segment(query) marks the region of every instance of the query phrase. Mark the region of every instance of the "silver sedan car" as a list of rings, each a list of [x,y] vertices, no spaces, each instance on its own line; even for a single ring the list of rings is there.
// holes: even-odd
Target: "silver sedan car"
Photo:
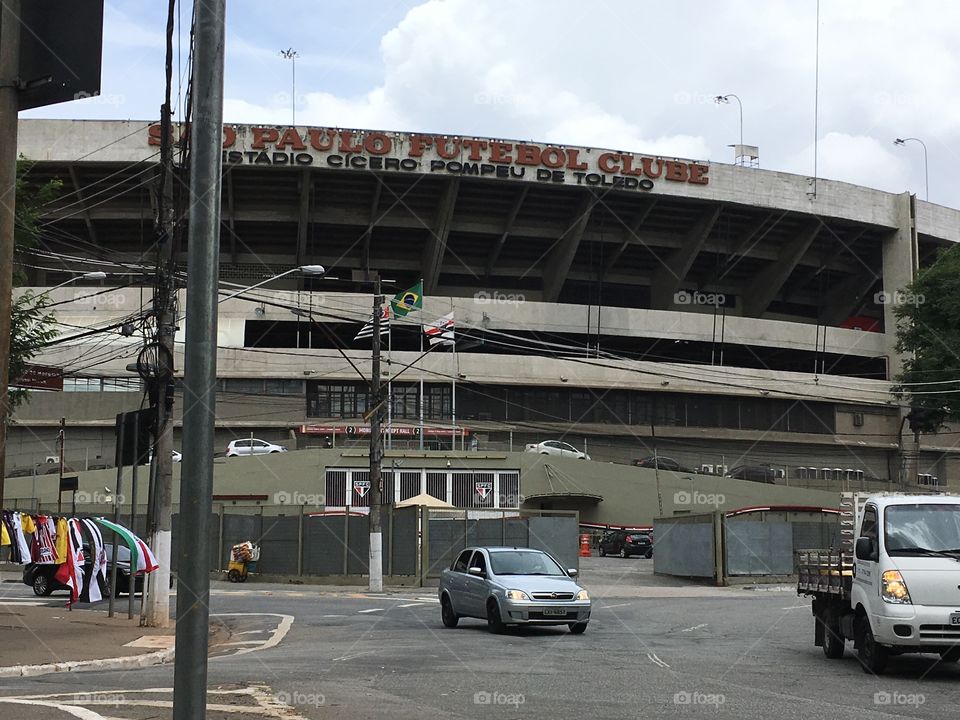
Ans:
[[[449,628],[456,627],[461,616],[486,619],[490,630],[496,633],[502,632],[507,625],[567,625],[572,633],[584,633],[590,618],[591,603],[588,593],[573,580],[577,573],[574,569],[565,570],[552,556],[540,550],[512,547],[474,547],[462,550],[451,567],[443,571],[438,591],[444,625]]]

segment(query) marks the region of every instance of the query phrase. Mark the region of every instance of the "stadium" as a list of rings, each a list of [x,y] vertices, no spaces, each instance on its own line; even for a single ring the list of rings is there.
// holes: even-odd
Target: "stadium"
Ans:
[[[960,240],[960,212],[901,194],[751,167],[643,155],[637,151],[551,145],[530,141],[330,128],[231,125],[224,128],[218,355],[218,442],[252,437],[297,448],[340,448],[358,457],[366,442],[371,340],[354,338],[372,313],[370,273],[379,272],[385,296],[422,287],[422,310],[389,320],[383,379],[391,384],[387,446],[396,456],[441,451],[503,455],[505,471],[518,465],[512,453],[546,440],[564,441],[604,463],[667,462],[690,471],[826,490],[931,485],[960,489],[960,456],[949,433],[924,437],[920,447],[904,428],[905,402],[890,391],[901,361],[896,352],[895,305],[914,301],[902,289],[941,249]],[[63,191],[45,210],[39,247],[19,257],[34,292],[48,293],[61,335],[33,361],[63,371],[63,392],[37,392],[13,415],[7,468],[30,473],[54,454],[61,417],[66,423],[65,461],[79,470],[112,463],[115,413],[141,405],[140,380],[128,368],[143,345],[156,251],[154,209],[160,130],[153,122],[20,120],[19,142],[33,183],[59,177]],[[421,327],[452,314],[456,343],[427,350]],[[177,260],[185,273],[187,233],[177,235]],[[184,197],[188,173],[181,167],[176,188]],[[322,277],[297,270],[319,264],[327,269]],[[574,483],[589,495],[589,470]]]

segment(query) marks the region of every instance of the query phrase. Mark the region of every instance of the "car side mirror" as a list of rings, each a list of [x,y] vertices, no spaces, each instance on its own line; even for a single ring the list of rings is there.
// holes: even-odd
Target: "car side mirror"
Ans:
[[[857,539],[855,546],[855,554],[857,559],[866,560],[877,560],[875,550],[876,550],[873,539],[868,537],[861,537]]]
[[[567,570],[567,574],[571,577],[576,577],[578,574],[578,570],[575,568],[570,568]]]
[[[468,574],[475,576],[481,577],[484,575],[484,571],[479,567],[474,566],[468,569]]]

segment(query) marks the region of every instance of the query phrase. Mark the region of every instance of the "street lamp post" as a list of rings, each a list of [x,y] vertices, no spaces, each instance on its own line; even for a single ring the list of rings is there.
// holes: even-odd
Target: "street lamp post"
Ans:
[[[738,105],[739,111],[739,142],[742,153],[743,141],[743,112],[742,103],[739,97],[734,94],[726,94],[724,95],[718,95],[714,97],[714,102],[718,104],[729,104],[731,98],[735,99]]]
[[[923,147],[925,182],[925,200],[929,201],[928,165],[928,159],[927,148],[925,144],[921,139],[914,137],[909,137],[905,138],[897,138],[893,141],[895,145],[904,145],[908,141],[914,141],[919,143]]]
[[[302,273],[306,275],[323,276],[327,270],[321,265],[305,265],[293,268],[268,278],[251,286],[244,287],[220,299],[217,304],[219,304],[278,279],[296,272]]]
[[[296,126],[295,111],[296,102],[295,67],[296,58],[299,57],[298,53],[292,47],[285,50],[281,50],[280,54],[283,58],[291,61],[292,65],[292,94],[291,98],[292,106],[292,125]]]
[[[101,280],[107,278],[107,273],[100,271],[94,271],[81,274],[73,277],[48,289],[40,295],[46,295],[54,290],[58,289],[79,280]]]

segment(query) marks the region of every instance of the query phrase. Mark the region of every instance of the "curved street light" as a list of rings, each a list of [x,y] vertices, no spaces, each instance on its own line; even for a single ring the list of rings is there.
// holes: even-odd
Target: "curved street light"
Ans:
[[[925,144],[921,139],[914,137],[909,137],[905,138],[896,138],[893,144],[902,146],[909,141],[914,141],[919,143],[923,147],[924,161],[925,185],[925,200],[929,201],[928,167],[928,161],[927,148]]]
[[[739,97],[735,94],[727,94],[723,95],[718,95],[714,97],[714,102],[718,104],[729,104],[731,98],[735,99],[739,108],[739,136],[741,149],[743,145],[743,112],[742,103]]]

